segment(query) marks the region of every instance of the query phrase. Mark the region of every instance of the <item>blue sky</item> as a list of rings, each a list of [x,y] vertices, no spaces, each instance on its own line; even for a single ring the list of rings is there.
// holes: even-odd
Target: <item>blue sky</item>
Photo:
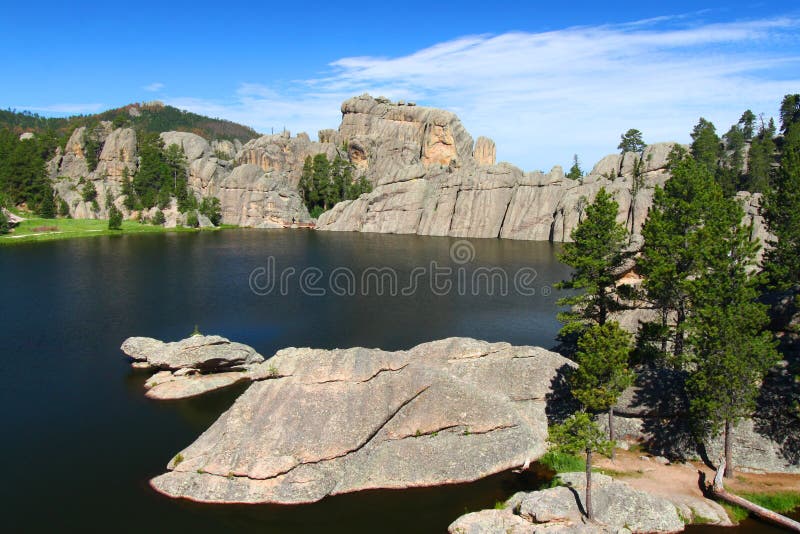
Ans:
[[[800,91],[800,10],[785,2],[594,2],[584,5],[574,2],[477,2],[440,3],[428,2],[313,3],[91,2],[16,2],[4,4],[0,19],[0,59],[4,65],[0,86],[0,107],[32,110],[47,115],[94,112],[136,101],[158,99],[183,108],[248,124],[263,132],[283,128],[315,134],[318,129],[339,126],[341,100],[365,92],[455,110],[473,136],[488,135],[498,143],[498,157],[530,170],[568,164],[576,152],[587,169],[603,155],[615,151],[621,132],[633,126],[643,130],[646,141],[689,141],[689,130],[701,115],[713,121],[722,134],[746,108],[774,115],[783,94]]]

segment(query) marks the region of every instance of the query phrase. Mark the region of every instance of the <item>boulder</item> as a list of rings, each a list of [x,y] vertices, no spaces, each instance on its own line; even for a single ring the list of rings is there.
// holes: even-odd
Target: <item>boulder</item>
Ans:
[[[201,436],[168,464],[168,472],[151,480],[151,485],[162,494],[204,502],[229,503],[300,503],[316,501],[326,496],[369,489],[421,487],[471,481],[533,461],[545,452],[547,435],[546,399],[562,367],[574,365],[558,354],[536,347],[521,347],[452,337],[396,352],[360,348],[328,350],[292,348],[282,350],[266,362],[251,366],[247,372],[256,382]],[[130,352],[153,352],[149,340],[144,348]]]
[[[684,531],[685,526],[675,505],[667,499],[634,489],[627,484],[598,473],[592,474],[592,495],[595,523],[588,523],[584,516],[585,473],[565,473],[558,476],[563,486],[526,493],[514,494],[503,510],[488,510],[466,515],[456,520],[448,529],[450,533],[504,533],[503,527],[509,526],[513,532],[530,533],[554,530],[560,532],[598,532],[611,533],[622,532],[645,533]]]
[[[188,162],[192,162],[205,156],[211,155],[212,151],[211,146],[207,140],[197,134],[186,132],[170,131],[159,134],[166,148],[173,144],[182,148],[186,156]]]
[[[154,368],[173,370],[187,368],[203,370],[235,369],[261,362],[265,359],[249,346],[233,342],[223,337],[214,335],[209,336],[198,335],[176,342],[166,343],[152,338],[142,337],[130,337],[123,342],[121,349],[125,354],[135,361],[144,361]]]

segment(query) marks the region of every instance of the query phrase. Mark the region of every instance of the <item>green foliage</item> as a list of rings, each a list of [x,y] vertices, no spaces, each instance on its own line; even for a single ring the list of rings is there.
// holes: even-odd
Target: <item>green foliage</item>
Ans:
[[[90,130],[96,127],[102,121],[112,121],[115,128],[125,126],[133,127],[139,133],[158,133],[166,131],[183,131],[195,133],[207,139],[224,139],[231,140],[238,139],[244,142],[259,136],[253,129],[230,121],[203,116],[156,102],[136,104],[113,109],[94,115],[82,115],[64,118],[47,118],[26,111],[0,110],[0,129],[6,128],[18,135],[25,131],[31,131],[40,136],[46,134],[61,141],[62,145],[76,127],[85,126]],[[128,110],[129,106],[136,109],[138,116],[131,115]]]
[[[156,205],[161,209],[165,209],[169,206],[171,197],[177,197],[179,210],[183,213],[196,209],[196,200],[193,195],[188,189],[187,166],[186,158],[182,148],[173,144],[165,148],[161,139],[157,134],[142,134],[139,138],[139,148],[140,164],[136,174],[133,179],[133,190],[144,208],[151,208]]]
[[[61,217],[69,217],[70,215],[70,211],[69,206],[65,200],[63,199],[59,199],[58,214]]]
[[[199,212],[205,216],[217,227],[220,223],[222,218],[221,205],[220,200],[215,197],[204,197],[199,208]]]
[[[353,176],[354,168],[352,164],[337,154],[331,162],[325,154],[318,154],[313,157],[309,156],[305,160],[298,188],[306,206],[312,217],[316,218],[322,213],[337,203],[343,200],[351,200],[371,191],[371,186],[364,176],[356,180]]]
[[[549,432],[549,440],[555,445],[558,452],[575,455],[591,451],[606,454],[610,453],[612,444],[606,438],[604,433],[586,412],[578,412],[569,417],[564,423],[550,427]]]
[[[137,198],[129,173],[128,168],[124,166],[122,173],[122,181],[121,194],[125,197],[123,204],[127,210],[132,211],[136,208]]]
[[[637,129],[629,129],[627,132],[621,135],[621,141],[617,148],[623,152],[633,152],[642,153],[647,146],[643,139],[643,133]]]
[[[99,133],[96,131],[87,129],[84,133],[83,141],[84,145],[84,154],[89,171],[91,172],[95,170],[99,161],[99,157],[103,146],[99,139]]]
[[[800,94],[788,94],[783,98],[780,108],[781,132],[786,133],[793,124],[800,123]]]
[[[568,178],[575,180],[577,180],[583,177],[583,172],[580,167],[578,157],[576,153],[573,157],[573,164],[570,169],[566,176]]]
[[[660,313],[661,321],[659,328],[663,335],[659,340],[660,350],[666,351],[668,337],[673,336],[673,353],[679,360],[684,350],[685,323],[691,308],[694,281],[704,268],[704,259],[717,236],[715,232],[719,227],[708,224],[725,201],[722,191],[705,165],[700,164],[690,157],[676,158],[671,169],[672,177],[663,188],[656,188],[652,207],[642,232],[645,242],[637,265],[644,278],[643,286],[647,298]]]
[[[738,125],[740,128],[746,141],[750,141],[753,137],[754,133],[754,126],[756,118],[755,114],[749,109],[743,113],[738,122]]]
[[[198,217],[196,211],[192,211],[188,213],[186,221],[186,226],[190,228],[199,228],[199,222]]]
[[[602,187],[591,205],[586,208],[586,216],[573,231],[571,235],[573,242],[565,244],[563,252],[559,257],[560,261],[572,267],[573,271],[571,278],[558,284],[558,289],[576,289],[584,292],[559,299],[559,305],[572,307],[569,311],[559,314],[559,319],[566,324],[561,331],[562,336],[578,333],[589,324],[604,324],[609,312],[617,308],[615,278],[615,272],[626,258],[624,250],[628,240],[628,234],[625,228],[616,221],[618,205]]]
[[[715,238],[706,245],[702,268],[694,282],[692,315],[689,322],[690,342],[692,350],[692,371],[688,377],[686,386],[690,401],[690,410],[698,431],[703,436],[716,436],[724,425],[735,425],[741,418],[749,416],[754,410],[762,381],[767,372],[779,359],[771,333],[766,328],[769,322],[765,305],[758,303],[757,278],[752,274],[758,245],[750,240],[750,228],[742,226],[743,209],[734,201],[723,202],[706,222]]]
[[[631,334],[621,329],[617,322],[608,322],[602,325],[595,325],[585,330],[578,341],[578,348],[575,359],[579,366],[570,376],[571,393],[590,411],[607,411],[615,404],[624,390],[633,383],[634,374],[629,368],[629,363],[631,348]]]
[[[98,195],[95,184],[92,182],[87,180],[84,184],[81,193],[82,200],[86,202],[91,202],[96,200]]]
[[[5,129],[0,129],[0,193],[6,197],[10,206],[26,203],[30,209],[37,209],[47,195],[52,195],[52,189],[47,176],[45,165],[45,161],[51,157],[56,147],[56,141],[51,137],[42,135],[32,139],[20,140],[17,134]]]
[[[40,204],[38,208],[38,213],[41,217],[50,219],[55,218],[56,214],[56,208],[54,195],[56,195],[50,187],[49,191],[45,191]]]
[[[580,472],[585,470],[586,466],[585,460],[582,457],[557,451],[550,450],[537,461],[557,473],[570,472]]]
[[[752,140],[748,156],[748,168],[742,179],[743,180],[742,189],[754,192],[768,192],[771,182],[775,160],[776,145],[774,139],[776,132],[775,123],[771,118],[765,127],[763,119],[757,134]]]
[[[788,513],[800,507],[800,492],[788,491],[783,492],[767,493],[740,493],[742,497],[758,505],[778,513]]]
[[[10,224],[8,218],[5,213],[2,209],[2,206],[0,206],[0,235],[8,233],[11,229]]]
[[[727,514],[730,520],[734,525],[738,525],[742,521],[748,518],[749,512],[745,509],[737,505],[732,504],[725,502],[718,503],[723,507]]]
[[[176,455],[173,460],[173,465],[176,466],[183,462],[184,458],[182,454],[180,454],[180,453]]]
[[[108,212],[108,230],[122,230],[122,225],[123,217],[121,211],[112,203],[110,202]]]
[[[691,135],[693,141],[691,145],[691,154],[698,163],[703,166],[712,173],[716,170],[720,154],[720,140],[716,133],[715,125],[703,118],[700,118]]]
[[[202,336],[202,334],[199,330],[199,325],[195,324],[194,327],[193,331],[190,335],[190,337],[201,336]]]
[[[155,213],[151,222],[154,225],[164,225],[166,221],[165,217],[163,212],[159,209]]]
[[[772,286],[779,288],[785,288],[798,283],[800,279],[800,122],[789,125],[784,137],[781,164],[776,176],[774,189],[765,196],[763,210],[769,230],[776,238],[770,242],[771,248],[767,250],[764,264]]]

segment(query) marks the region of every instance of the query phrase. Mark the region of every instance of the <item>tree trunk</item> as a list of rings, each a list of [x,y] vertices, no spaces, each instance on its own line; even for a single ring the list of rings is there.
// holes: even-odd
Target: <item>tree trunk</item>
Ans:
[[[598,320],[599,325],[603,326],[606,322],[607,315],[607,311],[605,301],[606,294],[604,288],[600,288],[598,296],[598,311],[599,315]]]
[[[613,406],[610,406],[608,414],[609,438],[611,442],[611,460],[614,461],[616,454],[616,447],[614,427],[614,410]]]
[[[676,328],[673,354],[676,356],[680,356],[683,354],[684,344],[684,336],[682,326],[686,319],[685,311],[683,305],[678,307],[677,313]]]
[[[713,494],[718,498],[729,503],[742,507],[757,517],[781,526],[791,531],[800,532],[800,522],[796,521],[755,504],[739,496],[729,493],[724,489],[723,480],[723,474],[727,469],[727,465],[723,459],[722,465],[720,465],[715,477],[712,489]]]
[[[662,329],[661,352],[666,355],[668,344],[668,337],[669,337],[667,328],[668,320],[668,311],[666,307],[663,307],[661,313],[662,325]]]
[[[732,444],[732,425],[730,420],[726,418],[725,425],[724,447],[725,461],[724,477],[731,478],[733,475],[733,471],[732,452],[731,448]]]
[[[591,475],[592,453],[591,449],[586,449],[586,481],[585,498],[586,512],[587,516],[590,520],[594,518],[592,507],[591,490]]]

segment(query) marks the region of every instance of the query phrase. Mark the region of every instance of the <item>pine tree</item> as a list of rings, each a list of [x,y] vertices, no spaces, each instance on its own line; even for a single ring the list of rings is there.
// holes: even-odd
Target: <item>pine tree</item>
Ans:
[[[703,269],[702,261],[710,243],[714,241],[713,226],[705,225],[714,206],[724,201],[722,192],[708,168],[691,158],[680,159],[676,158],[671,166],[672,177],[663,188],[656,188],[652,207],[647,220],[642,229],[644,244],[637,266],[644,278],[643,286],[647,298],[661,314],[661,324],[660,351],[665,354],[671,331],[673,354],[679,364],[684,352],[685,326],[692,307],[693,281]]]
[[[578,348],[575,359],[579,366],[570,377],[571,392],[590,412],[608,412],[609,439],[613,446],[615,440],[613,408],[623,391],[633,383],[634,374],[629,367],[632,335],[621,329],[617,322],[608,322],[603,325],[596,325],[589,328],[582,334],[577,343]],[[612,459],[615,454],[612,447]]]
[[[706,167],[709,172],[713,173],[717,168],[720,155],[720,140],[716,133],[713,123],[701,117],[698,123],[694,128],[691,134],[693,141],[691,145],[691,153],[697,162]]]
[[[765,196],[763,210],[769,231],[774,235],[775,239],[770,241],[771,248],[766,251],[764,264],[772,286],[779,288],[786,288],[800,282],[800,121],[789,125],[784,136],[780,168],[776,174],[775,187]]]
[[[553,426],[549,430],[549,440],[556,445],[557,449],[568,454],[585,454],[586,460],[586,486],[584,502],[586,513],[589,519],[594,519],[594,515],[592,503],[592,483],[591,478],[593,453],[598,452],[602,454],[609,454],[613,443],[605,439],[605,435],[587,413],[579,412],[569,417],[563,424]]]
[[[318,154],[313,158],[312,169],[312,176],[313,188],[319,197],[316,205],[321,205],[324,211],[328,209],[328,202],[329,190],[331,185],[330,174],[330,163],[325,154]]]
[[[559,257],[560,261],[574,268],[571,278],[558,284],[559,289],[583,289],[583,293],[560,299],[559,305],[573,307],[570,311],[559,314],[559,319],[566,324],[561,331],[562,336],[578,333],[589,324],[605,324],[609,313],[616,308],[616,273],[626,258],[624,250],[628,242],[628,234],[625,228],[617,222],[618,205],[606,191],[605,188],[601,188],[592,204],[586,208],[586,217],[573,231],[571,235],[573,242],[564,244],[564,251]]]
[[[94,183],[88,180],[84,183],[81,193],[83,201],[87,202],[91,202],[97,200],[97,191]]]
[[[739,125],[746,141],[750,141],[753,137],[754,133],[754,126],[756,118],[755,114],[749,109],[743,113],[738,122],[738,126]]]
[[[8,233],[11,229],[10,223],[8,218],[2,206],[0,204],[0,235]]]
[[[199,208],[200,213],[207,217],[214,226],[218,226],[220,224],[222,216],[221,209],[221,204],[219,198],[215,197],[204,197]]]
[[[121,194],[125,196],[124,202],[123,204],[127,210],[132,211],[136,208],[136,196],[131,179],[130,178],[128,168],[124,166],[122,173],[122,179]]]
[[[746,175],[746,190],[765,192],[769,190],[773,171],[772,166],[776,149],[774,138],[776,131],[774,122],[771,118],[767,125],[764,125],[763,120],[759,128],[758,134],[752,139],[751,146],[748,155],[748,167]]]
[[[723,431],[726,462],[725,476],[731,476],[734,467],[732,455],[733,428],[742,418],[750,416],[754,411],[762,380],[768,371],[779,359],[771,333],[766,329],[769,321],[765,305],[758,303],[757,278],[752,273],[759,244],[750,241],[751,228],[742,225],[743,210],[735,201],[728,200],[718,205],[705,224],[714,228],[715,239],[707,245],[701,273],[694,281],[694,309],[689,324],[689,340],[693,355],[691,370],[686,386],[693,420],[702,437],[713,437]]]
[[[111,202],[108,212],[108,230],[121,230],[123,217],[121,211]]]
[[[70,211],[69,206],[65,200],[63,199],[59,199],[58,215],[61,217],[68,218],[70,215]]]
[[[621,135],[621,141],[617,148],[621,150],[622,153],[629,152],[642,153],[647,146],[644,142],[642,132],[637,129],[629,129],[626,133]]]
[[[573,164],[566,176],[566,177],[574,180],[578,180],[583,176],[583,172],[580,167],[579,162],[578,156],[576,153],[573,157]]]
[[[54,197],[54,192],[50,187],[44,194],[38,209],[38,212],[41,217],[48,219],[54,219],[56,216],[56,207]]]

